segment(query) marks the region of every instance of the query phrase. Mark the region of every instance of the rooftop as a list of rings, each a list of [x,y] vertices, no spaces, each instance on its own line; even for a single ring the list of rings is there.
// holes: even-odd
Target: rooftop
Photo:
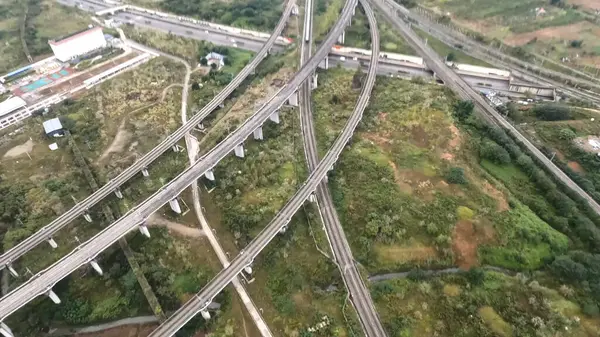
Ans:
[[[84,29],[70,34],[59,38],[54,40],[50,40],[48,44],[55,45],[59,45],[67,42],[77,38],[88,34],[95,31],[100,30],[101,32],[102,28],[99,26],[94,26],[96,27],[88,28]]]
[[[43,124],[44,130],[46,134],[50,134],[55,131],[62,130],[63,128],[59,118],[54,118],[43,122]]]

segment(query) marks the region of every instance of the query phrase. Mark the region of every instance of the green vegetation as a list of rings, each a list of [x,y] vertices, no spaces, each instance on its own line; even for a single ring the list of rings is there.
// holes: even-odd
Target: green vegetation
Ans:
[[[590,336],[598,333],[598,319],[586,318],[581,306],[574,302],[574,291],[569,286],[544,282],[546,274],[537,274],[533,276],[518,275],[514,277],[494,272],[482,272],[481,270],[416,280],[404,279],[381,282],[372,285],[371,292],[390,337],[413,336],[478,336],[485,337],[500,336],[504,337],[545,335]]]
[[[488,63],[473,57],[461,51],[462,46],[458,45],[453,47],[447,45],[426,32],[423,31],[418,28],[414,27],[413,28],[415,31],[422,39],[426,39],[428,44],[435,52],[441,56],[447,58],[449,55],[453,62],[462,63],[486,67],[493,67]]]
[[[209,21],[246,28],[251,28],[266,31],[273,30],[281,15],[282,7],[281,2],[273,0],[244,0],[228,2],[216,1],[205,1],[201,2],[192,0],[164,0],[159,4],[164,10],[187,16],[196,17],[203,20]]]

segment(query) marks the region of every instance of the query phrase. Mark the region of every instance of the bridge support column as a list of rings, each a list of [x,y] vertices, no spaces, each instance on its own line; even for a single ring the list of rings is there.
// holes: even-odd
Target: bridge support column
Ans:
[[[207,170],[204,175],[205,175],[206,178],[211,181],[215,181],[214,171],[211,169],[209,170]]]
[[[84,213],[84,215],[83,215],[85,220],[90,223],[92,222],[92,221],[91,217],[89,213]]]
[[[280,235],[281,234],[285,233],[287,229],[287,225],[284,225],[279,231]]]
[[[46,294],[55,304],[60,304],[61,302],[60,298],[54,293],[52,289],[49,289]]]
[[[148,229],[146,225],[142,223],[143,224],[140,224],[138,228],[141,233],[145,236],[149,238],[150,238],[150,234]]]
[[[54,239],[50,237],[48,240],[48,242],[53,249],[56,249],[58,246]]]
[[[315,73],[312,77],[312,84],[311,89],[313,90],[317,88],[318,86],[318,74]]]
[[[205,129],[205,127],[203,123],[199,123],[201,124],[197,124],[199,125],[197,126],[200,131],[206,130]]]
[[[219,104],[219,108],[224,108],[224,103],[223,102]]]
[[[171,199],[169,202],[169,204],[172,210],[176,213],[180,214],[182,213],[181,208],[177,199],[175,198],[176,199]]]
[[[263,140],[263,132],[262,127],[260,127],[255,130],[254,129],[253,135],[255,140]]]
[[[143,176],[145,177],[149,177],[149,172],[147,168],[143,168],[141,171]]]
[[[205,310],[201,310],[201,314],[202,316],[205,320],[209,320],[211,317],[210,312],[209,314],[208,310],[204,309]]]
[[[297,107],[298,105],[298,94],[299,93],[295,92],[288,98],[288,103],[290,106],[294,106]]]
[[[98,263],[94,260],[90,261],[90,263],[91,265],[97,273],[101,276],[103,275],[103,272],[101,268]]]
[[[324,60],[324,66],[325,70],[329,69],[329,58],[327,55]]]
[[[243,144],[242,144],[235,146],[234,151],[235,155],[240,158],[244,158],[244,151]]]
[[[115,192],[115,196],[116,194],[117,198],[122,199],[123,197],[123,195],[120,189],[116,189]]]
[[[11,275],[13,275],[15,278],[19,276],[19,275],[10,263],[9,265],[8,263],[7,268]]]
[[[244,272],[245,272],[249,275],[251,275],[253,271],[251,265],[247,265],[249,266],[244,267]]]
[[[179,152],[183,151],[183,148],[176,144],[172,146],[172,148],[174,152]]]
[[[341,35],[338,38],[337,42],[340,44],[344,44],[345,40],[345,31],[342,31]]]
[[[313,203],[316,202],[316,197],[314,193],[311,193],[308,198],[309,202]]]
[[[10,328],[5,324],[1,322],[0,323],[0,334],[5,337],[14,337],[14,336]]]
[[[274,111],[269,117],[270,120],[275,123],[278,124],[280,123],[279,114],[279,109],[278,109]]]

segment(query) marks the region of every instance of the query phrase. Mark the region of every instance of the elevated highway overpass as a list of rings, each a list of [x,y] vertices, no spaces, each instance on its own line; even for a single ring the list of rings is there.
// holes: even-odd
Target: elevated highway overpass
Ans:
[[[0,299],[0,321],[39,295],[47,294],[51,297],[57,297],[50,289],[64,277],[84,264],[92,263],[93,259],[105,249],[127,233],[139,226],[145,230],[144,221],[159,208],[168,203],[195,180],[207,173],[223,158],[234,150],[237,154],[245,139],[262,125],[268,119],[278,114],[278,110],[286,100],[295,94],[301,83],[313,73],[321,59],[325,57],[349,21],[357,0],[348,0],[339,19],[321,46],[296,75],[267,102],[238,128],[193,165],[189,167],[169,183],[108,227],[51,266],[37,274],[5,296]],[[244,254],[240,269],[219,286],[219,292],[242,270],[251,264],[252,260],[276,234],[281,228],[287,225],[293,213],[284,213],[284,218],[278,217],[275,226],[270,226],[269,236],[260,241],[260,248],[253,254]],[[165,322],[161,327],[165,333],[160,333],[156,336],[170,336],[192,317],[182,320]],[[368,95],[362,95],[358,105],[364,109],[368,100]],[[339,155],[338,151],[334,158],[330,156],[326,162],[328,170]],[[295,200],[300,204],[309,196],[301,193]],[[239,266],[239,259],[226,269],[231,272],[233,266]],[[346,132],[344,140],[349,140],[352,130]],[[318,177],[324,177],[326,171],[321,170]],[[356,116],[354,126],[359,122],[361,116]],[[338,146],[340,152],[343,148],[345,143]],[[198,310],[193,310],[193,315],[199,312],[203,307]],[[175,137],[171,135],[167,140],[172,141]],[[374,81],[374,73],[371,80]]]
[[[20,257],[38,245],[51,239],[55,233],[66,226],[74,219],[79,216],[84,216],[89,219],[88,210],[112,193],[117,193],[120,186],[137,174],[146,170],[149,165],[164,152],[172,148],[187,133],[202,122],[202,120],[218,107],[246,78],[267,55],[275,40],[281,34],[294,5],[294,0],[289,0],[286,5],[284,12],[273,34],[266,42],[263,47],[241,72],[202,109],[185,124],[171,134],[154,148],[95,192],[50,223],[0,256],[0,269],[5,268]],[[16,272],[11,267],[11,273]]]

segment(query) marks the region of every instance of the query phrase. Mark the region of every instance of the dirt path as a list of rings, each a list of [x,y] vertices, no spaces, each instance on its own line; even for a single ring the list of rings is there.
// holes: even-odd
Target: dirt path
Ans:
[[[125,128],[127,122],[127,118],[123,118],[123,119],[114,138],[112,142],[106,150],[102,154],[96,162],[97,166],[98,165],[102,164],[108,157],[111,153],[118,153],[123,151],[129,140],[131,135]]]
[[[183,87],[183,85],[179,83],[174,83],[168,86],[164,89],[163,89],[160,101],[162,103],[166,97],[167,94],[170,89],[174,87]]]
[[[404,272],[390,273],[384,274],[372,275],[367,278],[371,282],[377,282],[395,279],[401,279],[406,278],[410,275],[411,271]],[[460,268],[454,267],[442,269],[432,270],[421,270],[422,274],[429,277],[433,276],[437,276],[447,274],[454,274],[462,272],[465,272],[465,270]],[[493,271],[505,274],[507,275],[514,276],[517,272],[502,268],[498,267],[490,266],[483,266],[480,268],[489,271]]]
[[[24,154],[31,152],[33,148],[34,144],[34,143],[31,139],[29,140],[23,144],[14,147],[9,150],[4,154],[3,158],[10,158],[17,157]]]
[[[205,236],[204,231],[200,229],[187,226],[167,219],[157,214],[153,214],[149,219],[149,225],[154,226],[166,227],[171,231],[173,231],[184,236],[193,238],[197,238]]]

